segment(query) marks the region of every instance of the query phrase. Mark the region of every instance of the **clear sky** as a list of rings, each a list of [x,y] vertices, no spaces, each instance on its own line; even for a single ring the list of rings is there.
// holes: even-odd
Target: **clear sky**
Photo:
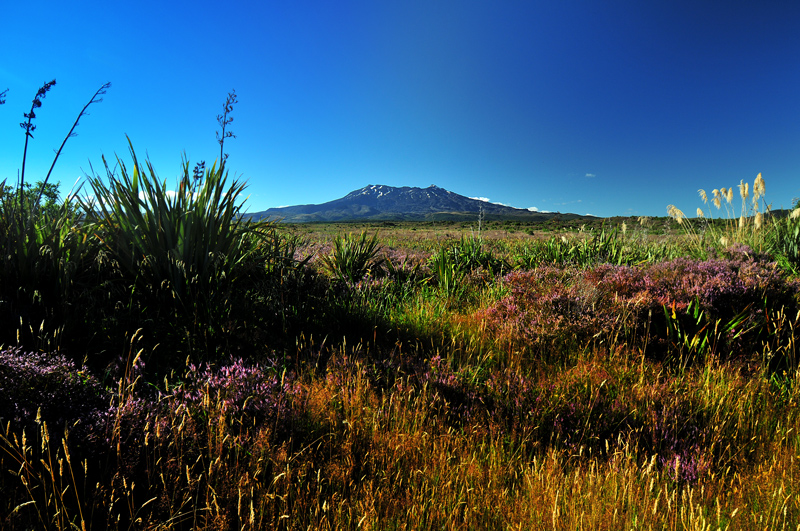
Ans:
[[[369,184],[424,187],[434,184],[460,194],[524,208],[598,215],[664,215],[671,202],[691,216],[701,203],[696,190],[731,187],[762,172],[772,207],[788,206],[800,193],[800,3],[793,1],[493,1],[447,0],[291,1],[59,1],[3,2],[0,20],[0,90],[9,89],[0,111],[0,178],[17,179],[25,136],[19,125],[39,86],[54,78],[58,81],[37,112],[35,137],[30,146],[26,180],[43,179],[55,151],[83,105],[106,80],[113,84],[102,103],[92,106],[59,161],[54,175],[66,190],[92,165],[101,168],[101,156],[128,158],[126,134],[142,158],[148,154],[160,177],[172,181],[179,171],[182,155],[211,164],[219,155],[216,118],[229,91],[235,89],[239,99],[230,128],[238,136],[226,143],[229,170],[249,183],[247,210],[328,201]]]

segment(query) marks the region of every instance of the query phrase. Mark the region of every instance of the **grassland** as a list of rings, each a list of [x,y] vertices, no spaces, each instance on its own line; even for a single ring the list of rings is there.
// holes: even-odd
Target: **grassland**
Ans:
[[[165,235],[123,246],[107,244],[130,222],[125,211],[102,211],[75,224],[38,262],[57,255],[91,267],[36,264],[53,278],[30,277],[3,294],[6,311],[23,326],[6,327],[2,355],[0,516],[3,528],[268,529],[412,528],[417,529],[796,529],[800,520],[800,445],[795,328],[800,322],[797,281],[766,247],[770,239],[751,229],[748,243],[711,247],[697,257],[696,235],[674,220],[606,220],[601,226],[529,226],[491,222],[479,228],[474,224],[236,225],[234,214],[222,234],[235,234],[208,271],[200,271],[189,249],[220,240],[216,208],[192,221],[204,238],[184,243],[184,257],[168,252]],[[132,225],[138,230],[152,219],[182,235],[178,220],[202,194],[187,188],[186,203],[159,204],[156,188],[148,211]],[[219,173],[207,172],[204,190],[229,191]],[[121,179],[114,195],[134,186]]]
[[[0,345],[0,528],[10,529],[800,529],[800,423],[797,334],[800,318],[798,210],[776,217],[763,204],[764,180],[738,187],[743,208],[734,210],[730,188],[700,194],[709,211],[690,219],[672,206],[669,219],[600,219],[597,224],[484,222],[299,225],[246,221],[242,214],[243,183],[229,179],[225,167],[186,166],[172,191],[132,149],[127,166],[121,159],[89,182],[94,202],[76,197],[44,204],[47,183],[0,187]]]

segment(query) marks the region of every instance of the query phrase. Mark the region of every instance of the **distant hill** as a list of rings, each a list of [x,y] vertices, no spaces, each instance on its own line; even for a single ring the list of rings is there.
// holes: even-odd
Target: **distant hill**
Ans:
[[[273,208],[250,214],[252,219],[275,219],[291,223],[359,221],[421,221],[460,220],[475,219],[482,210],[485,219],[491,220],[546,221],[555,217],[564,220],[588,218],[592,216],[531,211],[500,205],[466,197],[433,185],[427,188],[411,187],[395,187],[383,185],[368,185],[341,198],[324,203]]]

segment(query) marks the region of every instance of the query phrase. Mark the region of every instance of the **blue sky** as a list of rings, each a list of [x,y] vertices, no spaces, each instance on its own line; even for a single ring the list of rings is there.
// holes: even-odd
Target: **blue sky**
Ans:
[[[677,1],[383,1],[209,2],[205,1],[45,2],[5,2],[0,23],[0,90],[9,89],[0,112],[0,179],[16,180],[25,137],[19,126],[39,86],[54,78],[58,81],[37,113],[35,138],[30,145],[25,179],[42,179],[60,142],[84,104],[105,81],[113,83],[102,103],[92,106],[56,165],[55,176],[66,190],[90,167],[101,168],[101,155],[128,161],[127,134],[140,157],[148,154],[160,177],[171,181],[179,172],[182,155],[211,164],[219,155],[216,118],[229,91],[235,89],[239,99],[230,128],[238,136],[226,143],[229,170],[249,183],[247,210],[333,200],[368,184],[423,187],[434,184],[457,193],[524,208],[598,215],[666,215],[666,204],[674,204],[689,214],[702,205],[696,190],[731,187],[762,172],[772,207],[788,206],[800,193],[800,2]]]

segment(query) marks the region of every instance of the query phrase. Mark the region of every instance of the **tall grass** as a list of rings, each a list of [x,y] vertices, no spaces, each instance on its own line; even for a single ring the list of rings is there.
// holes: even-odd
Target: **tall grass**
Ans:
[[[676,221],[683,230],[692,255],[698,258],[705,258],[709,256],[709,249],[714,249],[717,253],[736,244],[745,245],[760,253],[765,252],[773,253],[782,264],[790,268],[796,263],[796,246],[793,242],[797,239],[794,220],[798,216],[792,213],[786,218],[780,215],[774,215],[765,198],[766,184],[760,172],[755,179],[752,186],[743,180],[737,185],[738,193],[731,187],[712,190],[711,197],[702,189],[698,190],[701,199],[708,210],[697,208],[695,218],[691,219],[675,205],[668,205],[667,209],[668,215]],[[741,206],[737,213],[735,195],[741,200]],[[724,216],[715,216],[715,211],[722,212],[724,208]]]
[[[108,338],[101,346],[85,345],[87,367],[64,355],[36,352],[31,338],[19,338],[28,349],[0,349],[0,528],[5,529],[632,529],[797,529],[800,524],[800,419],[796,330],[800,323],[800,284],[772,262],[771,247],[724,246],[701,257],[676,257],[711,237],[699,231],[679,243],[651,242],[625,228],[529,244],[528,249],[471,238],[417,246],[405,254],[366,232],[335,238],[332,251],[314,264],[302,242],[269,223],[250,223],[242,214],[244,183],[227,177],[223,144],[235,95],[230,95],[220,119],[221,166],[184,166],[174,190],[131,150],[132,165],[89,178],[93,200],[81,199],[81,215],[67,203],[57,243],[50,243],[35,230],[26,231],[23,258],[53,268],[28,279],[64,274],[65,306]],[[2,306],[12,300],[14,325],[21,315],[31,329],[34,319],[3,291]],[[54,312],[55,296],[40,294],[30,286],[42,312]],[[3,290],[21,274],[6,264]],[[43,226],[49,215],[41,211],[34,227]],[[19,206],[16,195],[0,205]],[[85,279],[77,263],[94,273]],[[752,186],[760,197],[763,181]]]
[[[788,215],[781,219],[774,220],[769,233],[767,243],[768,248],[774,255],[780,265],[795,275],[800,275],[800,201],[798,201],[793,209]]]
[[[234,362],[219,368],[188,367],[180,382],[171,378],[159,385],[160,398],[153,397],[132,375],[122,381],[104,427],[109,442],[102,459],[83,461],[75,453],[82,443],[73,436],[57,437],[43,422],[23,440],[11,425],[0,434],[1,490],[2,522],[5,529],[23,529],[33,525],[50,528],[149,529],[387,528],[444,529],[479,528],[585,528],[732,529],[795,528],[800,521],[799,479],[794,466],[800,446],[796,390],[783,396],[762,377],[743,374],[741,368],[717,363],[677,378],[665,377],[656,364],[640,361],[633,351],[589,351],[578,357],[575,364],[560,371],[545,367],[528,374],[496,370],[478,379],[440,359],[419,360],[417,351],[396,352],[380,363],[359,346],[325,351],[325,369],[318,375]],[[29,489],[11,490],[24,481]]]
[[[680,248],[663,242],[653,242],[631,235],[620,228],[608,230],[604,229],[586,236],[580,235],[570,237],[556,236],[543,240],[535,240],[522,247],[516,254],[514,261],[519,268],[528,269],[546,265],[570,265],[582,267],[588,267],[599,264],[630,265],[655,262],[675,257],[680,254]]]

